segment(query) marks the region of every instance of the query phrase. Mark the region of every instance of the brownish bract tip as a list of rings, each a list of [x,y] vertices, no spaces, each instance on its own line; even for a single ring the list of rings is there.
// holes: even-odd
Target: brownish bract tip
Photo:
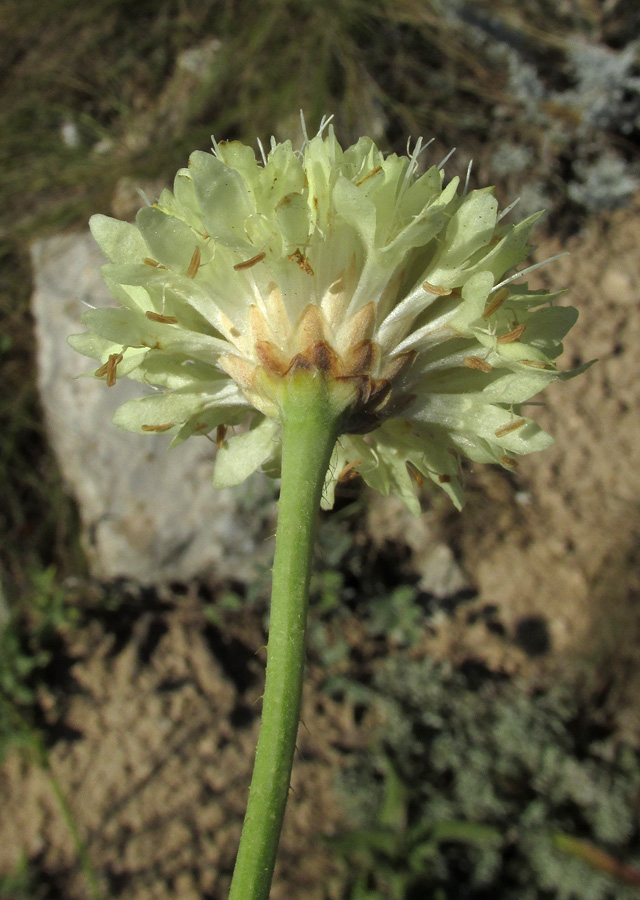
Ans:
[[[282,352],[269,341],[257,341],[255,344],[255,350],[262,366],[268,371],[281,376],[288,370],[290,363]]]
[[[340,362],[337,355],[326,341],[319,341],[311,348],[310,359],[311,363],[320,371],[335,377],[340,372]]]
[[[380,354],[380,350],[379,345],[370,340],[363,340],[349,348],[343,357],[343,370],[341,374],[348,376],[358,376],[367,374],[376,369]]]

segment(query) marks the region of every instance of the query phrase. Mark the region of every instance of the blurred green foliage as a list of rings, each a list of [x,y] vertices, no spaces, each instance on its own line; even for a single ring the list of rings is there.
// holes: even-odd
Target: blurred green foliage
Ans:
[[[16,745],[35,749],[39,742],[31,722],[33,712],[39,707],[38,688],[45,681],[47,668],[53,659],[54,653],[64,632],[78,624],[80,617],[80,611],[71,604],[64,588],[59,584],[55,567],[32,571],[28,588],[19,604],[15,604],[0,627],[0,762],[9,748]]]
[[[341,778],[341,790],[356,830],[337,842],[352,874],[351,900],[386,898],[409,900],[419,897],[480,898],[499,896],[501,900],[629,900],[639,891],[618,881],[597,861],[604,851],[631,864],[628,872],[639,877],[640,845],[637,825],[640,799],[640,761],[636,752],[619,740],[574,695],[559,687],[531,694],[522,685],[470,665],[461,671],[428,660],[412,661],[401,657],[389,660],[378,673],[374,687],[387,712],[375,750],[361,754]],[[558,849],[572,844],[561,836],[574,835],[573,844],[584,850],[588,840],[598,851],[567,854]]]

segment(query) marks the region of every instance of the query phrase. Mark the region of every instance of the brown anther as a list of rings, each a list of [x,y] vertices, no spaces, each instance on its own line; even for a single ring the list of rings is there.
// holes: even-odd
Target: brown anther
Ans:
[[[523,418],[518,418],[496,429],[494,433],[496,437],[500,438],[518,429],[527,424],[527,420]]]
[[[226,436],[227,430],[227,426],[223,424],[219,424],[216,429],[216,433],[215,442],[219,450],[224,443]]]
[[[144,258],[143,263],[151,267],[163,269],[166,269],[166,267],[155,260],[151,258]]]
[[[501,344],[513,342],[517,340],[521,337],[524,332],[526,328],[526,324],[521,324],[516,327],[511,331],[497,338],[497,343],[501,343]]]
[[[344,483],[357,477],[359,473],[356,471],[356,466],[360,464],[361,460],[359,459],[346,464],[338,477],[338,482]]]
[[[487,319],[501,307],[509,295],[509,290],[506,288],[501,288],[489,302],[485,308],[484,312],[482,314],[482,319]]]
[[[408,472],[410,476],[415,482],[418,488],[422,488],[424,483],[424,479],[422,475],[419,471],[411,461],[407,461],[406,466]]]
[[[117,366],[123,360],[123,356],[122,352],[117,354],[111,354],[108,359],[107,362],[94,371],[94,375],[97,377],[102,377],[106,375],[106,383],[109,388],[116,384]]]
[[[201,254],[200,247],[196,246],[187,269],[186,276],[191,279],[195,278],[200,266],[201,258]]]
[[[263,251],[254,256],[249,259],[236,264],[232,267],[237,271],[248,269],[254,266],[263,260],[266,256],[266,252]]]
[[[300,249],[296,249],[296,251],[288,256],[288,260],[296,263],[300,269],[310,276],[314,276],[314,272],[306,256],[302,253]]]
[[[366,175],[357,182],[355,183],[357,188],[368,180],[373,177],[381,171],[382,171],[382,166],[377,166],[373,169]]]
[[[140,429],[145,432],[163,432],[168,430],[174,427],[175,423],[164,423],[166,424],[154,425],[149,425],[143,424]]]
[[[476,356],[470,356],[464,358],[463,362],[466,367],[486,373],[490,373],[492,370],[492,366],[485,360]]]
[[[178,319],[173,316],[168,316],[149,311],[144,314],[149,320],[154,322],[166,324],[178,324]]]
[[[541,361],[535,360],[523,360],[525,359],[519,361],[520,363],[533,368],[544,370],[553,370],[547,364]]]
[[[498,458],[502,464],[508,468],[514,469],[518,467],[518,461],[515,459],[506,455],[502,455]]]
[[[451,476],[448,474],[442,474],[438,476],[438,482],[442,484],[450,483],[451,481]]]
[[[427,292],[434,295],[441,296],[449,296],[453,292],[451,288],[446,288],[442,286],[432,284],[425,280],[422,285],[423,289]]]

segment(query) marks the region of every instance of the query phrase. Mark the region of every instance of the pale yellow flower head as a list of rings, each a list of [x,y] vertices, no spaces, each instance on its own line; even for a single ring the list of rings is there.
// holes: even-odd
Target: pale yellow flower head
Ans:
[[[132,432],[172,432],[174,446],[192,435],[217,434],[219,444],[213,481],[218,487],[238,483],[258,468],[279,470],[282,386],[294,371],[325,379],[342,413],[342,433],[336,445],[325,489],[324,504],[331,507],[338,478],[356,473],[382,493],[396,492],[414,512],[420,511],[415,484],[430,477],[461,507],[460,456],[513,468],[519,455],[546,448],[552,439],[522,412],[522,405],[552,381],[574,373],[557,373],[554,361],[562,350],[561,340],[578,317],[574,308],[549,305],[553,296],[516,282],[515,268],[529,255],[528,237],[538,214],[514,226],[503,223],[492,188],[462,191],[457,177],[447,182],[441,165],[418,173],[421,140],[408,156],[384,155],[368,137],[343,150],[328,123],[298,151],[272,139],[270,152],[257,159],[253,149],[238,142],[214,143],[213,153],[196,152],[156,203],[139,211],[135,226],[100,215],[91,218],[92,233],[109,261],[102,273],[119,307],[86,311],[83,320],[90,332],[70,338],[73,347],[101,362],[94,374],[112,384],[123,375],[143,383],[147,396],[122,404],[113,421]],[[248,422],[251,428],[234,436],[224,428]]]

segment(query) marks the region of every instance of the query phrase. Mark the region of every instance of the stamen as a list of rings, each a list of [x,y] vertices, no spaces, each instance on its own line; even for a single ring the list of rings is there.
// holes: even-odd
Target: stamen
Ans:
[[[238,263],[233,266],[234,270],[238,271],[248,269],[252,267],[262,261],[266,257],[266,253],[264,251],[245,261]]]
[[[418,488],[422,488],[424,483],[424,479],[422,475],[412,462],[409,459],[406,463],[406,467],[409,475],[415,482]]]
[[[457,148],[455,147],[451,149],[451,150],[443,159],[437,166],[437,169],[440,170],[445,166],[447,162],[455,152]]]
[[[476,356],[470,356],[464,358],[463,362],[466,367],[489,374],[492,370],[492,366],[485,360]]]
[[[195,278],[200,266],[201,258],[201,254],[200,247],[196,246],[190,261],[186,274],[187,277],[191,279]]]
[[[533,368],[550,371],[553,371],[552,367],[549,366],[544,362],[536,360],[524,360],[520,360],[520,363]]]
[[[496,437],[500,438],[518,429],[527,424],[527,420],[523,418],[519,418],[496,429],[494,433]]]
[[[300,109],[300,114],[301,128],[303,136],[303,141],[301,149],[302,151],[308,143],[308,137],[304,115],[303,111],[304,110]]]
[[[267,163],[267,159],[263,145],[259,137],[258,136],[257,141],[257,142],[263,162],[263,166],[265,166],[266,168]]]
[[[151,207],[153,205],[149,199],[148,198],[146,194],[140,187],[136,188],[136,192],[141,198],[147,207]]]
[[[518,197],[499,214],[497,218],[497,222],[499,222],[510,213],[513,209],[520,201],[520,197]]]
[[[338,483],[344,483],[357,477],[359,473],[357,472],[356,467],[362,462],[359,459],[346,464],[343,468],[338,477]]]
[[[146,311],[145,316],[151,321],[166,324],[177,324],[178,320],[175,316],[168,316],[150,311]]]
[[[452,289],[441,286],[431,284],[426,280],[422,285],[423,289],[427,292],[439,296],[448,296],[452,294]]]
[[[215,442],[219,450],[221,448],[225,440],[227,432],[227,426],[223,424],[217,425],[216,432]]]
[[[494,287],[492,290],[495,291],[517,279],[538,269],[569,254],[567,250],[565,252],[555,255],[541,262],[537,263],[522,270],[505,279]]]
[[[509,290],[506,288],[502,288],[489,303],[482,314],[483,320],[488,318],[501,307],[509,295]]]
[[[471,159],[468,165],[467,170],[465,181],[462,193],[464,197],[467,193],[470,180],[471,172],[473,164],[473,159]]]
[[[332,122],[334,118],[334,114],[327,116],[323,115],[320,124],[317,134],[317,136],[321,136],[326,127]]]
[[[101,377],[106,375],[106,383],[109,388],[116,384],[116,372],[118,364],[123,360],[123,353],[119,353],[117,354],[111,354],[108,359],[107,362],[93,372],[96,377]]]
[[[526,328],[525,324],[519,325],[511,331],[501,336],[497,337],[497,343],[504,344],[513,342],[519,339],[524,332]]]

